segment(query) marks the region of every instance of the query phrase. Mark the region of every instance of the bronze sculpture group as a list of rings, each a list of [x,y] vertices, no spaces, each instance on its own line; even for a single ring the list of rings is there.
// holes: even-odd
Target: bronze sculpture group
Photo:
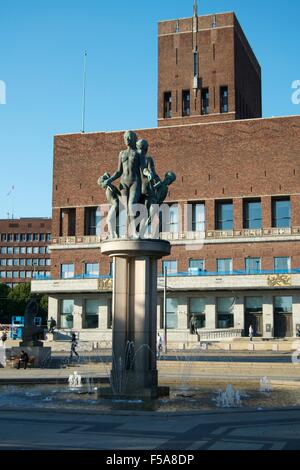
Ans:
[[[129,236],[133,238],[142,238],[153,220],[158,211],[159,206],[163,204],[168,194],[168,188],[176,179],[175,173],[171,172],[167,172],[163,180],[157,175],[153,158],[148,153],[148,142],[145,140],[138,140],[136,134],[131,131],[127,131],[123,137],[127,148],[119,154],[119,162],[117,171],[111,176],[108,172],[99,178],[98,185],[106,191],[106,197],[110,207],[106,221],[107,223],[110,238],[118,238],[116,219],[118,218],[122,207],[126,210],[130,232]],[[118,188],[112,184],[115,181],[120,178],[120,184]],[[138,214],[141,215],[138,221]]]

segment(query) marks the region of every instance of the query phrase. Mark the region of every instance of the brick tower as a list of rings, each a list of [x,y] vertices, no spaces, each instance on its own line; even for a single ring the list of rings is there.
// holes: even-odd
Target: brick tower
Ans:
[[[234,13],[230,13],[202,16],[198,16],[197,0],[195,0],[193,17],[167,21],[159,23],[159,41],[158,104],[158,126],[170,126],[175,125],[257,118],[262,117],[261,80],[261,68]]]

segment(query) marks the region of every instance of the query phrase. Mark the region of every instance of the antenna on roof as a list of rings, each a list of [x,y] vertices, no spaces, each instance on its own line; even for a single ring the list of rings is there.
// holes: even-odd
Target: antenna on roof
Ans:
[[[87,51],[84,51],[84,61],[83,80],[83,89],[82,108],[82,133],[85,133],[85,121],[86,103],[86,71],[87,55]]]
[[[198,15],[198,7],[197,0],[194,0],[194,17],[197,17]]]

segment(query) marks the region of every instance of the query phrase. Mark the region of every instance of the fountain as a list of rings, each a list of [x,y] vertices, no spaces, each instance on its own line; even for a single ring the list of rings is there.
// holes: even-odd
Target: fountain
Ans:
[[[235,391],[232,385],[228,385],[224,393],[221,389],[218,391],[218,395],[216,399],[217,407],[222,408],[235,408],[240,407],[242,406],[241,395],[239,390]]]
[[[264,393],[268,393],[272,392],[272,387],[268,378],[266,377],[264,377],[260,379],[260,392]]]
[[[74,371],[74,373],[70,375],[68,379],[69,387],[71,389],[80,389],[82,386],[82,378],[78,373],[77,371]]]

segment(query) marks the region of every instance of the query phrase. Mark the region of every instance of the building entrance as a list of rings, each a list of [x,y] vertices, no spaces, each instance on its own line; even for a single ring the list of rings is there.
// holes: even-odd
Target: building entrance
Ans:
[[[277,338],[293,337],[293,331],[292,314],[286,313],[275,313],[274,316],[274,336]]]
[[[258,336],[259,337],[263,335],[263,319],[262,312],[254,312],[248,311],[250,312],[246,312],[245,331],[245,336],[248,336],[249,332],[249,328],[251,324],[254,330],[254,336]]]

